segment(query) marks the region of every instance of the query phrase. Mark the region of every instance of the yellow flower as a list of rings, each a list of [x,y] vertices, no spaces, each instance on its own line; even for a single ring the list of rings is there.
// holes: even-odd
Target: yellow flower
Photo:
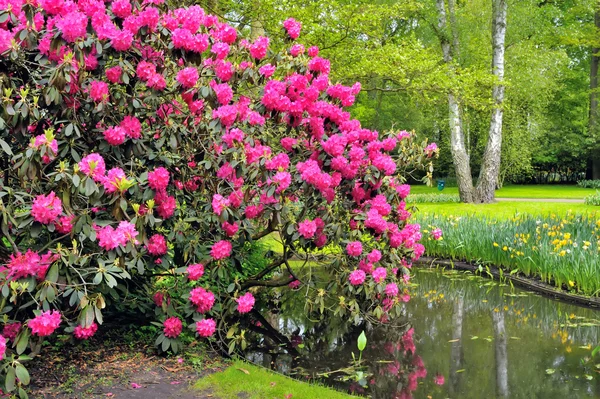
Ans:
[[[509,248],[505,245],[506,246],[503,246],[502,250],[505,251],[509,250],[507,249]]]
[[[574,281],[569,280],[568,283],[570,287],[574,287],[575,284]]]
[[[494,247],[498,247],[500,245],[498,243],[494,242],[493,245]]]

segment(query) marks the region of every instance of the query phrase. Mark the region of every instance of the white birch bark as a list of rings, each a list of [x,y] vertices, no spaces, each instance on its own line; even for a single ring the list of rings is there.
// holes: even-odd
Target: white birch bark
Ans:
[[[505,40],[507,21],[507,0],[492,0],[493,7],[492,26],[492,44],[493,48],[492,71],[497,80],[492,92],[493,104],[490,126],[489,135],[484,155],[476,192],[478,202],[488,203],[493,201],[495,197],[495,190],[497,187],[500,168],[501,155],[503,116],[503,106],[505,87],[503,82],[504,78],[505,50]]]

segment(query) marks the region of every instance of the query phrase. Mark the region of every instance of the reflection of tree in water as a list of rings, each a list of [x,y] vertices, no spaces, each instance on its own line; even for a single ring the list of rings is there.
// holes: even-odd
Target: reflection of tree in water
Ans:
[[[269,322],[282,333],[287,335],[291,343],[299,352],[299,356],[294,357],[282,346],[268,338],[252,343],[248,351],[248,359],[284,373],[293,373],[301,377],[319,379],[340,389],[368,395],[373,398],[410,398],[413,391],[417,389],[419,379],[424,378],[427,374],[422,359],[417,355],[413,337],[415,331],[406,324],[375,324],[362,320],[357,326],[340,317],[332,317],[319,321],[311,321],[306,318],[303,324],[292,315],[283,317],[283,313],[271,313],[263,319]],[[352,352],[358,357],[357,340],[362,331],[366,332],[368,343],[363,353],[360,365],[353,364]],[[362,387],[357,381],[357,372],[364,372],[363,382],[369,387]]]

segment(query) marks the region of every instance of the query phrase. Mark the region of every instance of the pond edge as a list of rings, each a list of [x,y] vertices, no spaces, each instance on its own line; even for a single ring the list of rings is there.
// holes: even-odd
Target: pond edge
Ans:
[[[414,266],[432,268],[443,267],[452,269],[469,271],[484,277],[500,280],[504,279],[512,282],[515,286],[536,292],[544,296],[576,304],[582,306],[592,308],[600,308],[600,298],[584,296],[570,293],[560,290],[553,286],[542,282],[533,280],[517,273],[512,275],[502,270],[502,275],[498,267],[489,265],[481,273],[478,265],[462,261],[456,261],[431,257],[423,257],[413,262]]]

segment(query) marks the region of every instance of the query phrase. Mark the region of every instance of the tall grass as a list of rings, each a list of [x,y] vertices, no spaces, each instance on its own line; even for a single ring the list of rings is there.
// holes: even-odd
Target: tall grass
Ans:
[[[531,277],[538,277],[543,281],[574,292],[595,296],[600,295],[600,219],[590,215],[578,215],[571,213],[560,216],[553,215],[547,216],[518,215],[510,219],[498,220],[488,216],[443,216],[425,213],[416,216],[426,232],[439,227],[444,231],[443,240],[435,241],[427,235],[423,243],[426,248],[426,255],[489,264],[501,267],[508,271],[517,271]]]

